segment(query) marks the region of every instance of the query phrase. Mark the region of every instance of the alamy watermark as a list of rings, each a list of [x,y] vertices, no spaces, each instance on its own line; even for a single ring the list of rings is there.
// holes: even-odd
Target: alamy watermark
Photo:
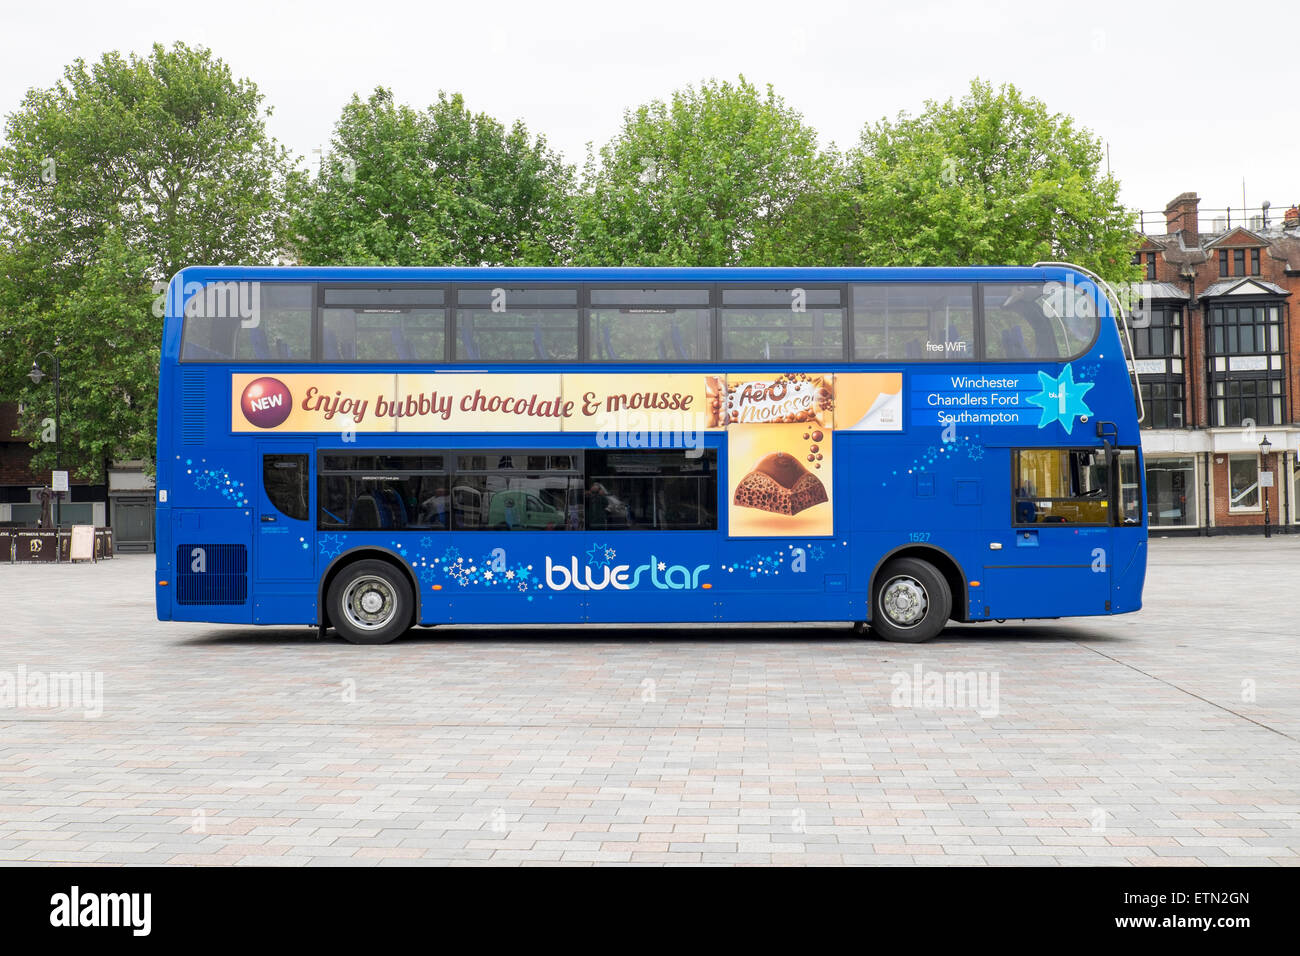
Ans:
[[[27,669],[26,665],[20,665],[15,671],[0,671],[0,709],[39,709],[43,710],[80,709],[85,719],[97,719],[103,714],[103,672],[47,672]]]
[[[927,671],[917,662],[911,672],[897,671],[891,678],[892,690],[890,700],[892,707],[922,710],[972,710],[983,718],[999,716],[999,676],[997,672],[979,671]]]
[[[153,315],[162,318],[165,312],[190,318],[230,320],[237,319],[243,328],[256,328],[261,322],[261,290],[259,281],[236,281],[232,280],[204,283],[195,281],[173,282],[164,290],[161,283],[156,283],[154,289],[157,294],[153,304]]]

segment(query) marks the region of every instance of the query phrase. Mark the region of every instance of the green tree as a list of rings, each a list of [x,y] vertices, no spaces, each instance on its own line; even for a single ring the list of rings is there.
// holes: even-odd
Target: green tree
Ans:
[[[572,233],[570,202],[574,172],[520,121],[508,129],[489,115],[469,112],[460,94],[443,94],[424,112],[395,102],[390,91],[379,87],[365,102],[355,95],[335,126],[331,154],[322,161],[320,172],[298,195],[293,223],[297,255],[304,264],[461,265],[553,264],[565,260]]]
[[[64,462],[86,477],[97,475],[106,456],[152,458],[161,311],[151,305],[162,284],[187,264],[268,262],[283,249],[286,221],[285,192],[296,174],[287,153],[266,135],[262,97],[251,80],[234,78],[228,67],[208,50],[178,43],[169,49],[156,44],[147,57],[109,53],[93,64],[75,60],[52,89],[32,89],[7,120],[0,155],[0,311],[7,323],[0,335],[0,397],[24,404],[23,434],[36,435],[54,407],[50,382],[35,386],[25,378],[35,352],[57,348],[62,368]],[[52,465],[52,446],[38,442],[37,468]]]
[[[595,155],[589,151],[578,213],[577,259],[585,263],[607,265],[670,265],[693,266],[811,264],[838,261],[849,250],[834,235],[845,205],[836,193],[836,153],[818,149],[816,132],[769,87],[763,95],[742,76],[736,85],[714,80],[674,93],[669,101],[656,100],[625,113],[621,131]]]
[[[1067,115],[1051,113],[1044,104],[1007,84],[997,89],[976,79],[961,101],[927,102],[919,116],[903,115],[865,127],[859,146],[848,155],[845,200],[856,222],[853,258],[868,265],[1030,264],[1042,260],[1070,260],[1091,269],[1114,283],[1136,279],[1131,262],[1136,222],[1119,201],[1119,181],[1104,171],[1101,141]]]

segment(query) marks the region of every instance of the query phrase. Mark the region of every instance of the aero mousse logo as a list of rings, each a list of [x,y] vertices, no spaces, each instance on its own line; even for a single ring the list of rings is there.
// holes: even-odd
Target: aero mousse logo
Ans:
[[[288,417],[292,409],[292,396],[287,386],[274,377],[261,377],[249,383],[243,391],[241,398],[241,408],[246,419],[256,427],[266,429],[273,428],[283,423]]]

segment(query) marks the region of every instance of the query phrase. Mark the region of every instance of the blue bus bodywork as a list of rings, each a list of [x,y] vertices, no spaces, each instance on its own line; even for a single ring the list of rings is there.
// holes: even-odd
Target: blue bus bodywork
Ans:
[[[194,291],[215,282],[404,283],[601,284],[801,284],[1087,282],[1086,276],[1059,268],[877,269],[371,269],[195,267],[178,274],[169,292],[162,346],[158,419],[157,614],[163,620],[322,626],[333,622],[328,603],[335,575],[359,559],[385,562],[408,584],[415,603],[411,624],[473,623],[871,621],[882,570],[910,557],[936,568],[951,593],[951,619],[967,621],[1124,613],[1139,610],[1146,563],[1146,507],[1137,416],[1119,329],[1103,296],[1096,297],[1100,319],[1093,343],[1066,362],[961,359],[918,361],[791,360],[780,365],[831,375],[885,371],[901,375],[902,421],[889,431],[834,431],[830,533],[737,537],[729,495],[728,431],[701,431],[698,441],[716,456],[717,530],[455,530],[384,527],[338,530],[320,527],[319,467],[326,451],[555,451],[596,448],[609,438],[575,431],[326,433],[234,430],[235,376],[420,374],[670,374],[766,375],[772,363],[719,361],[595,365],[586,361],[527,366],[466,362],[316,363],[280,361],[181,362],[182,314]],[[1123,449],[1130,458],[1134,487],[1110,495],[1132,497],[1129,522],[1113,505],[1111,523],[1032,522],[1016,490],[1017,449]],[[306,516],[287,516],[270,501],[263,478],[266,456],[305,455],[310,464]],[[985,401],[1018,395],[1013,421],[998,421]]]

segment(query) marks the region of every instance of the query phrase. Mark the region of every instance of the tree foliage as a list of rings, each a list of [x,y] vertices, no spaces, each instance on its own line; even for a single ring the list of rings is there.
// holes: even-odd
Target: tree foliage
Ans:
[[[997,89],[976,79],[961,101],[929,102],[918,116],[901,115],[865,127],[858,147],[847,156],[845,197],[857,222],[854,259],[868,265],[1030,264],[1043,260],[1069,260],[1084,266],[1113,281],[1133,280],[1134,218],[1119,202],[1119,182],[1104,170],[1101,142],[1067,115],[1050,113],[1045,104],[1007,84]]]
[[[108,53],[94,64],[75,60],[52,88],[31,90],[7,120],[0,155],[0,313],[6,317],[0,345],[0,395],[24,403],[24,434],[37,434],[35,423],[53,414],[52,383],[35,386],[25,378],[35,352],[56,348],[62,368],[64,462],[86,476],[97,474],[106,455],[152,458],[161,313],[150,306],[160,284],[187,264],[271,262],[283,246],[287,186],[295,174],[288,156],[265,132],[261,95],[252,81],[234,78],[226,65],[207,50],[178,43],[169,49],[157,44],[146,58]],[[52,448],[41,445],[35,463],[42,468],[52,465]]]
[[[394,101],[391,92],[380,87],[365,102],[355,95],[336,124],[331,154],[322,161],[319,175],[303,190],[293,222],[297,255],[304,264],[463,265],[555,264],[565,260],[572,234],[570,203],[574,173],[540,136],[532,138],[521,121],[508,129],[489,115],[469,112],[461,95],[440,93],[437,102],[422,112]]]
[[[783,264],[799,261],[801,250],[812,248],[826,231],[827,218],[817,213],[829,199],[835,179],[836,154],[819,150],[815,131],[770,88],[762,94],[742,76],[736,85],[715,80],[674,93],[669,101],[655,100],[625,113],[621,131],[596,154],[589,153],[579,205],[575,260],[583,264],[705,266]]]

